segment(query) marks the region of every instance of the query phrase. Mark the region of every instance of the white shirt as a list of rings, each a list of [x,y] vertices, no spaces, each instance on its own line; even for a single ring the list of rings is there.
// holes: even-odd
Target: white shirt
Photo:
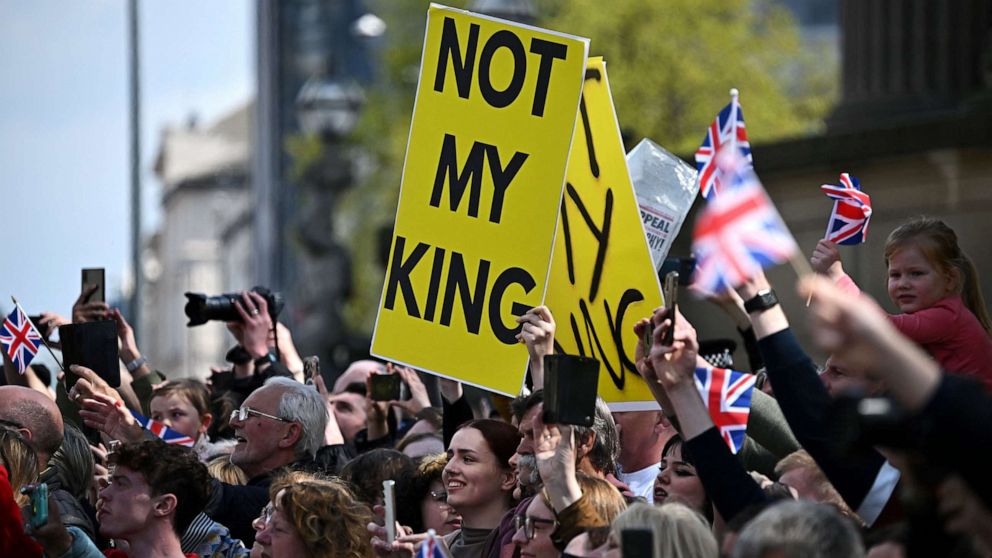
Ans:
[[[646,499],[648,503],[653,504],[653,487],[660,470],[660,461],[640,470],[628,473],[622,472],[618,472],[618,478],[630,487],[631,491],[634,495],[642,497]]]

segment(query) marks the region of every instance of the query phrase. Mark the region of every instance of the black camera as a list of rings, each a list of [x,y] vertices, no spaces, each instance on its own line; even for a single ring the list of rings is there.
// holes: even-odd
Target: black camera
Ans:
[[[186,292],[187,302],[185,306],[185,313],[189,319],[187,326],[190,327],[203,324],[209,321],[238,322],[242,320],[234,304],[235,300],[243,302],[240,293],[227,293],[211,297],[201,293]],[[260,295],[266,300],[269,314],[273,322],[277,322],[277,317],[283,308],[284,302],[281,293],[272,292],[265,287],[255,286],[250,291]]]

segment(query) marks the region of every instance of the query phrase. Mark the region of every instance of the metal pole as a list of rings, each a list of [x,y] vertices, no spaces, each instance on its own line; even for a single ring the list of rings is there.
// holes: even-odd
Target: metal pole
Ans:
[[[140,333],[142,326],[141,313],[143,278],[141,262],[141,203],[140,148],[140,105],[139,42],[138,7],[137,0],[128,0],[129,50],[130,136],[131,239],[131,258],[133,285],[129,306],[131,312],[130,321],[136,337],[140,338]]]

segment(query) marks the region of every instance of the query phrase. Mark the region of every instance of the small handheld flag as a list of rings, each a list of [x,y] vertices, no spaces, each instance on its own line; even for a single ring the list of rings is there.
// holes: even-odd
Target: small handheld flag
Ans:
[[[443,541],[440,541],[433,529],[429,529],[427,538],[422,542],[417,554],[417,558],[448,558],[443,549]]]
[[[19,305],[15,304],[15,308],[0,327],[0,344],[20,374],[24,374],[28,366],[37,354],[42,343],[42,337]]]
[[[745,123],[738,96],[738,89],[731,89],[731,102],[719,112],[715,120],[709,127],[701,145],[695,154],[700,193],[706,200],[710,201],[717,195],[722,193],[723,185],[718,169],[717,159],[722,147],[734,147],[745,160],[748,167],[752,165],[753,161]]]
[[[872,212],[871,200],[867,194],[861,191],[858,179],[844,172],[840,176],[840,185],[825,184],[821,185],[821,189],[827,196],[835,201],[828,223],[825,238],[834,243],[844,245],[854,245],[866,242],[869,222]]]
[[[733,453],[739,452],[743,444],[750,411],[751,398],[755,382],[755,376],[729,369],[709,367],[699,367],[695,372],[696,385],[715,425]]]
[[[718,160],[719,170],[726,185],[720,195],[707,204],[697,219],[693,235],[693,251],[697,256],[696,286],[708,293],[718,293],[738,286],[754,276],[760,269],[789,260],[798,250],[798,246],[747,161],[739,154],[731,150],[722,152]]]
[[[194,439],[178,432],[159,422],[146,417],[131,409],[131,414],[142,427],[169,444],[176,444],[188,447],[193,447],[195,443]]]

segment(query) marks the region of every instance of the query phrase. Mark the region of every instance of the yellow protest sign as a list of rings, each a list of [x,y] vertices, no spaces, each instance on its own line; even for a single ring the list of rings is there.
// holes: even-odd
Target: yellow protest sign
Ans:
[[[660,287],[641,222],[607,78],[603,58],[589,58],[578,121],[575,128],[546,302],[556,321],[555,351],[593,357],[600,361],[599,394],[615,410],[658,408],[651,393],[636,372],[634,358],[637,338],[631,329],[638,319],[649,316],[662,302]]]
[[[527,361],[527,350],[514,339],[519,330],[514,318],[542,301],[556,227],[559,203],[580,96],[589,40],[435,5],[430,6],[420,74],[405,162],[391,252],[371,348],[373,355],[506,394],[516,394],[522,385]]]

